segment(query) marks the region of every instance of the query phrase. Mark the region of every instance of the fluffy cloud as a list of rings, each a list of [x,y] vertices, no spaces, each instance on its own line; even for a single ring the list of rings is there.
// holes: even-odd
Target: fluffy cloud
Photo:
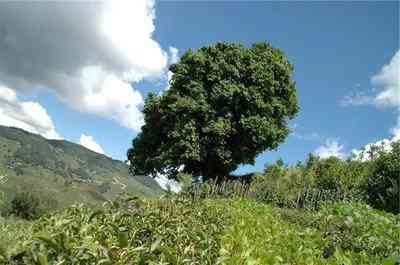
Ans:
[[[400,141],[400,115],[399,115],[396,126],[392,128],[391,128],[390,132],[393,134],[393,138],[392,140],[396,141]]]
[[[177,48],[173,47],[169,47],[169,53],[170,55],[169,60],[169,64],[174,64],[178,62],[179,60],[178,52],[179,54],[179,52]],[[167,85],[164,90],[169,90],[170,86],[170,82],[172,78],[173,73],[170,71],[168,71],[167,74]]]
[[[132,88],[131,84],[145,79],[152,80],[160,78],[164,75],[169,56],[152,37],[154,30],[154,0],[120,0],[78,3],[74,2],[56,2],[52,3],[30,2],[0,2],[0,82],[22,93],[35,89],[50,89],[55,91],[60,100],[76,110],[93,114],[115,121],[121,125],[136,131],[140,129],[143,119],[140,109],[143,103],[143,99],[139,92]],[[170,49],[173,60],[177,55],[174,49]]]
[[[389,145],[393,141],[400,140],[400,50],[395,53],[395,54],[389,63],[383,66],[379,72],[371,77],[371,84],[378,88],[374,90],[379,91],[373,95],[360,91],[347,96],[342,101],[342,105],[370,105],[381,108],[388,107],[392,107],[397,108],[398,114],[397,125],[389,130],[393,137],[392,139],[384,139],[365,146],[366,150],[370,149],[371,145]],[[361,150],[353,150],[353,153],[357,155]]]
[[[400,50],[396,52],[396,53],[389,64],[383,66],[381,70],[378,74],[373,76],[371,79],[372,84],[380,88],[380,92],[376,95],[375,100],[376,104],[382,106],[400,107]]]
[[[376,87],[377,94],[372,95],[362,91],[358,91],[350,95],[344,97],[342,101],[342,105],[372,105],[378,107],[400,107],[400,51],[397,51],[389,63],[383,66],[379,72],[371,77],[371,84]]]
[[[169,90],[170,88],[170,82],[172,79],[172,75],[174,74],[170,71],[168,71],[167,74],[167,85],[164,90]]]
[[[171,180],[161,174],[157,174],[157,176],[155,179],[157,182],[161,187],[162,188],[166,190],[169,189],[174,192],[177,193],[181,190],[181,187],[179,183],[173,180]]]
[[[332,156],[337,157],[342,159],[346,156],[344,152],[343,153],[344,146],[339,144],[337,140],[331,139],[327,139],[324,144],[317,148],[314,152],[315,154],[321,158],[327,158]]]
[[[386,152],[391,150],[391,144],[393,140],[385,139],[378,141],[374,143],[370,143],[364,146],[363,148],[359,149],[353,149],[351,153],[352,158],[356,160],[366,161],[371,159],[371,154],[376,152],[374,151],[376,147],[380,150],[386,151]]]
[[[60,135],[56,131],[52,120],[45,109],[38,102],[24,101],[20,101],[14,91],[7,87],[0,85],[0,125],[16,127],[20,128],[33,133],[38,134],[50,139],[61,139]]]
[[[178,52],[179,54],[179,52],[177,48],[171,46],[170,48],[169,46],[169,55],[170,53],[169,63],[174,64],[178,62],[179,60]]]
[[[353,158],[356,159],[364,161],[371,159],[371,152],[373,152],[375,148],[373,147],[377,147],[380,149],[384,151],[390,151],[391,149],[391,144],[394,142],[400,141],[400,117],[399,115],[396,126],[391,129],[390,130],[391,133],[393,137],[390,139],[385,139],[379,140],[373,143],[370,143],[364,146],[363,148],[359,149],[353,149],[351,153],[352,153]]]
[[[104,150],[103,149],[95,140],[92,136],[87,136],[89,135],[82,134],[80,137],[79,144],[90,150],[91,150],[97,153],[104,154]]]

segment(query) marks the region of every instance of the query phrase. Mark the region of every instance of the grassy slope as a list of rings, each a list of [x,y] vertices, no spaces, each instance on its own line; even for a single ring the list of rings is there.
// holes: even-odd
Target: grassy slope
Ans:
[[[26,249],[15,261],[26,259],[24,263],[4,263],[8,264],[32,264],[40,257],[51,264],[63,261],[67,264],[214,264],[236,265],[241,264],[267,265],[274,264],[310,265],[314,264],[347,265],[371,264],[376,265],[394,265],[396,256],[400,255],[400,229],[398,216],[373,210],[363,204],[338,204],[326,207],[317,213],[288,213],[280,209],[246,200],[205,200],[193,203],[180,197],[171,199],[137,201],[115,204],[101,211],[97,211],[81,206],[68,209],[30,224],[14,222],[0,221],[0,232],[12,231],[14,243],[8,243],[8,250],[3,250],[3,255],[17,254]],[[358,243],[362,245],[362,249],[358,249]],[[294,215],[298,218],[289,218]]]
[[[51,199],[56,199],[61,206],[68,205],[74,202],[82,202],[97,203],[112,198],[117,194],[124,191],[141,196],[157,196],[161,194],[161,189],[156,182],[152,179],[141,176],[129,176],[128,167],[122,162],[91,151],[79,145],[62,140],[48,140],[40,136],[19,129],[0,126],[0,176],[4,176],[0,183],[0,191],[8,197],[18,190],[25,190],[36,191],[46,195]]]

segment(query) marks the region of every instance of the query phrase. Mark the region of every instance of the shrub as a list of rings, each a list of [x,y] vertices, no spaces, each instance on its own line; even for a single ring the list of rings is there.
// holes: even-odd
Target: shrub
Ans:
[[[206,200],[194,203],[180,198],[164,199],[153,201],[142,201],[136,198],[118,200],[108,204],[102,209],[96,210],[80,205],[75,206],[51,216],[47,216],[37,220],[33,226],[33,237],[24,243],[25,247],[22,256],[14,257],[14,260],[24,260],[29,264],[114,264],[118,265],[133,264],[214,264],[218,256],[219,238],[226,226],[231,223],[229,204],[221,204]]]
[[[17,216],[24,219],[32,219],[38,216],[40,212],[39,205],[40,207],[40,202],[38,198],[32,194],[28,192],[21,192],[16,194],[10,203],[10,214]]]
[[[222,238],[222,243],[220,252],[222,263],[227,265],[246,264],[315,264],[322,258],[322,247],[324,243],[322,238],[315,229],[310,229],[304,230],[295,225],[286,223],[281,220],[274,209],[269,206],[245,201],[239,203],[235,203],[238,208],[238,221],[234,225],[230,227]]]
[[[57,201],[53,200],[50,195],[44,194],[38,195],[40,194],[24,191],[20,191],[22,192],[17,192],[15,196],[10,200],[8,207],[6,211],[7,215],[13,215],[24,219],[31,220],[37,218],[42,215],[48,212],[57,208]]]
[[[372,161],[372,166],[370,171],[363,186],[365,195],[366,195],[368,203],[374,207],[394,213],[400,213],[400,141],[392,143],[390,151],[380,150],[377,156],[377,158]]]
[[[304,212],[296,210],[293,213],[301,218],[292,218],[296,223],[289,222],[279,209],[245,200],[234,202],[237,221],[230,227],[226,231],[222,238],[219,262],[225,265],[249,264],[278,265],[289,264],[304,265],[308,264],[321,265],[394,265],[400,245],[398,235],[399,230],[397,217],[376,211],[362,204],[338,204],[324,208],[321,212],[313,217],[311,212]],[[344,229],[353,209],[354,217],[365,213],[365,218],[361,217],[355,218],[353,224],[354,230]],[[333,219],[336,225],[323,226],[325,218]],[[366,244],[363,249],[359,249],[362,243]],[[336,231],[333,235],[327,231]],[[387,250],[382,246],[388,245]],[[363,227],[366,221],[367,226]],[[337,241],[332,241],[334,237]],[[300,223],[296,222],[300,219]]]
[[[320,230],[331,246],[339,247],[344,250],[348,250],[356,252],[366,252],[367,254],[382,257],[387,257],[395,255],[400,256],[400,216],[387,213],[376,210],[363,203],[358,202],[348,203],[341,202],[333,205],[328,205],[322,208],[315,216],[313,222],[314,226]]]

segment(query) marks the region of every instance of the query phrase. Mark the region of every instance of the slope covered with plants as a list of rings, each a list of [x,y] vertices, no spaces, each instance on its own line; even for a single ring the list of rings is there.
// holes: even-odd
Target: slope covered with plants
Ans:
[[[15,128],[0,126],[0,195],[3,200],[9,201],[14,198],[15,194],[27,192],[32,193],[43,200],[62,206],[70,205],[76,202],[88,202],[94,204],[100,204],[105,201],[124,191],[140,196],[156,196],[161,194],[162,190],[154,179],[141,176],[130,176],[128,167],[125,163],[91,151],[80,145],[63,140],[49,140],[37,135]]]

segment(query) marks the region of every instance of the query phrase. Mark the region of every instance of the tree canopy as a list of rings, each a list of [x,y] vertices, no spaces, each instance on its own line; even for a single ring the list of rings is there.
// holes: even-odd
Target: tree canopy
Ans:
[[[254,164],[256,156],[266,150],[276,149],[289,133],[288,122],[299,110],[295,85],[292,76],[293,66],[282,51],[265,42],[254,44],[248,48],[240,44],[223,43],[202,47],[196,51],[188,50],[181,58],[179,62],[170,66],[170,70],[173,74],[170,83],[170,89],[159,95],[150,93],[145,101],[143,112],[145,121],[141,131],[134,140],[127,154],[131,164],[131,170],[136,174],[165,174],[170,178],[175,178],[179,170],[197,176],[202,176],[204,180],[227,176],[241,164]]]

